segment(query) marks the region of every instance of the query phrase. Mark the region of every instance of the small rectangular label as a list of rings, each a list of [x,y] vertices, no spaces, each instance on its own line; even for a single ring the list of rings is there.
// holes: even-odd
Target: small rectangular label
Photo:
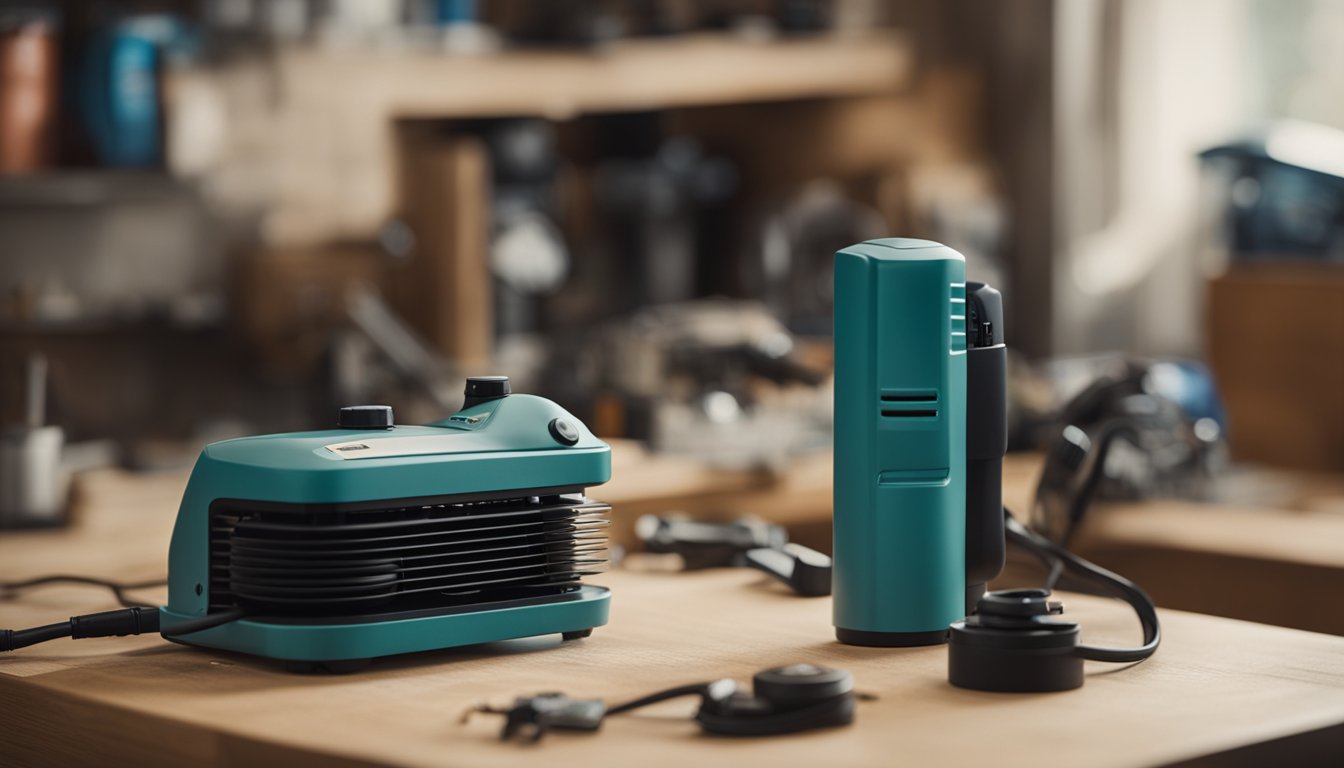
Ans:
[[[323,447],[340,458],[349,460],[450,453],[460,449],[455,446],[454,438],[465,433],[445,431],[445,435],[439,436],[395,437],[330,444]]]

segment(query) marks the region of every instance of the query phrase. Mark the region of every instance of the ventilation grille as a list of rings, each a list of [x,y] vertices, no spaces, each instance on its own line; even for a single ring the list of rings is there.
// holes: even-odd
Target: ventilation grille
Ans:
[[[937,416],[938,394],[936,390],[883,390],[880,395],[880,415],[885,418],[932,418]]]
[[[607,505],[580,497],[550,496],[357,511],[323,511],[223,508],[211,515],[211,611],[240,607],[276,614],[325,615],[452,606],[572,591],[580,578],[605,570]]]
[[[967,316],[966,283],[950,283],[950,353],[954,355],[965,354],[967,347]]]

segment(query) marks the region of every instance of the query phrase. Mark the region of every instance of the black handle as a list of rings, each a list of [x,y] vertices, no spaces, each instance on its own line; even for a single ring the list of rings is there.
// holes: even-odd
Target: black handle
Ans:
[[[992,287],[982,283],[967,282],[967,323],[968,332],[967,375],[966,555],[967,613],[972,612],[987,583],[1001,572],[1005,561],[1005,534],[1002,511],[1002,465],[1007,446],[1006,350],[1001,295]]]
[[[746,554],[746,565],[771,575],[788,585],[800,596],[826,596],[831,594],[832,570],[831,558],[819,552],[797,544],[784,544],[781,549],[763,548],[749,550]]]

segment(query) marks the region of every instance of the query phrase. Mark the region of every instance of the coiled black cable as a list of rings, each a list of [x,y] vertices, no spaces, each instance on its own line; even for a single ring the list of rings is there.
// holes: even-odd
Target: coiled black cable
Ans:
[[[1072,553],[1022,524],[1005,508],[1005,531],[1009,542],[1017,545],[1040,560],[1050,571],[1049,586],[1053,585],[1064,573],[1096,588],[1103,594],[1115,596],[1129,604],[1137,614],[1143,630],[1143,645],[1135,648],[1111,648],[1081,645],[1077,649],[1081,657],[1090,660],[1121,663],[1142,661],[1155,654],[1161,639],[1160,624],[1154,602],[1138,585],[1122,576],[1100,567]]]

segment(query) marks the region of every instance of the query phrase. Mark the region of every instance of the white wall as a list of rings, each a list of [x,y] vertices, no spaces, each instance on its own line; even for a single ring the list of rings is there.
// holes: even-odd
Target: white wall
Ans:
[[[1209,257],[1207,240],[1201,237],[1198,151],[1256,129],[1273,117],[1295,117],[1344,126],[1344,48],[1338,41],[1344,29],[1344,1],[1328,0],[1060,0],[1056,5],[1056,268],[1054,272],[1054,350],[1061,355],[1115,350],[1154,355],[1196,355],[1200,352],[1202,299],[1205,280],[1222,265]]]

